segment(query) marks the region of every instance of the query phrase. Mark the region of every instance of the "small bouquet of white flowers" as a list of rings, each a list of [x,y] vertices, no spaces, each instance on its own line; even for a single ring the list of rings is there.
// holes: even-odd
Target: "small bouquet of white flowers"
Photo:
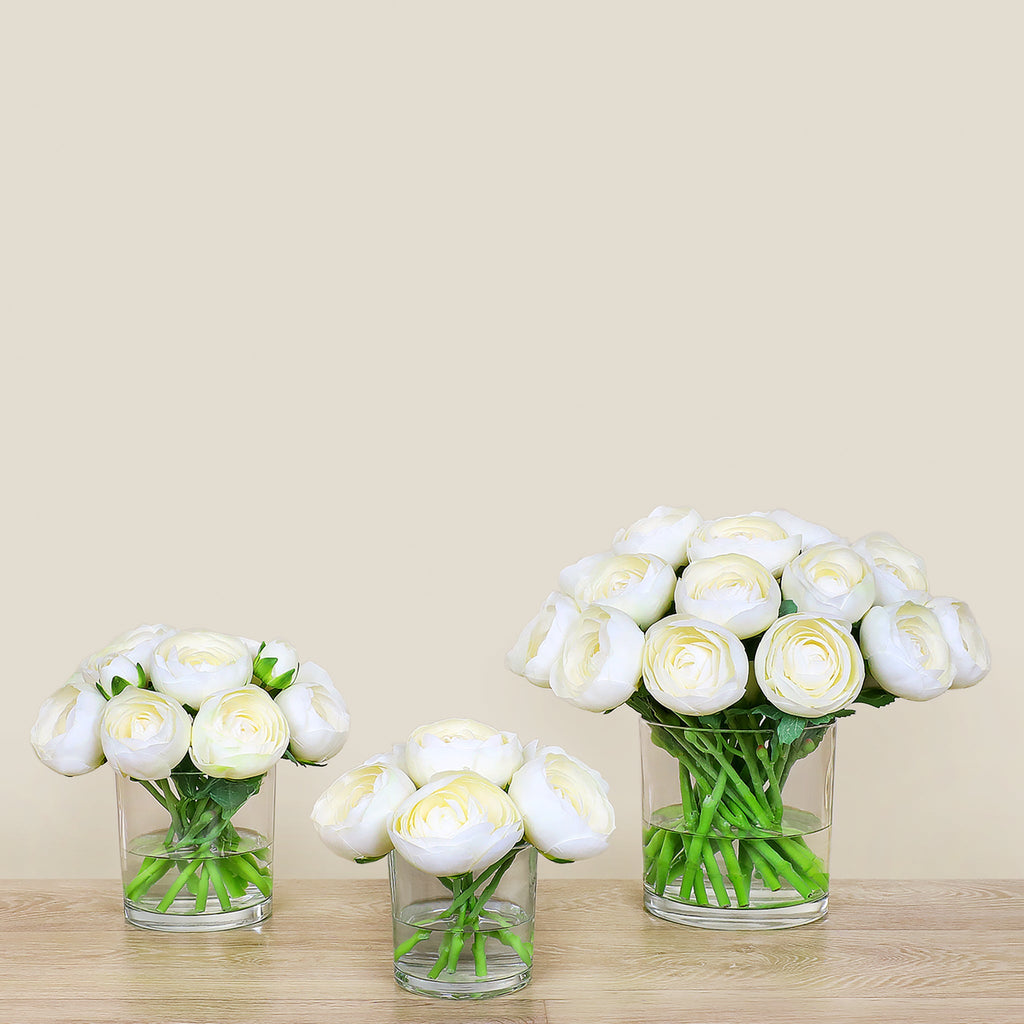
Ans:
[[[679,784],[672,803],[652,808],[644,834],[645,884],[655,896],[743,911],[757,906],[759,884],[768,903],[819,901],[827,894],[827,839],[822,850],[810,849],[805,838],[829,823],[802,818],[783,800],[783,790],[799,762],[814,752],[830,724],[860,703],[880,707],[899,698],[920,702],[978,682],[990,668],[989,648],[965,603],[930,595],[923,561],[887,534],[871,533],[852,544],[783,510],[706,520],[691,508],[661,507],[616,535],[609,551],[584,558],[561,572],[558,585],[507,655],[508,668],[583,710],[606,713],[626,703],[648,723],[650,743],[677,761]],[[653,800],[659,787],[645,780],[645,798]]]
[[[517,736],[468,719],[450,719],[418,727],[403,744],[343,774],[319,797],[310,816],[320,837],[335,854],[364,864],[391,854],[396,980],[415,991],[452,996],[511,990],[527,982],[531,965],[536,852],[562,864],[602,853],[615,826],[606,781],[595,771],[557,746],[522,745]],[[495,955],[491,946],[504,947],[505,956]]]
[[[344,701],[324,669],[312,662],[299,663],[295,649],[280,639],[266,644],[206,631],[179,631],[164,625],[143,625],[118,637],[84,660],[68,682],[45,702],[31,731],[31,743],[41,762],[66,777],[82,775],[109,761],[118,779],[126,916],[150,927],[186,927],[161,921],[159,915],[204,917],[211,896],[225,914],[259,902],[268,914],[272,883],[271,836],[235,828],[236,814],[261,790],[268,773],[282,757],[301,765],[321,765],[341,750],[349,733],[349,717]],[[159,830],[139,835],[126,815],[134,793],[143,791],[161,823]]]

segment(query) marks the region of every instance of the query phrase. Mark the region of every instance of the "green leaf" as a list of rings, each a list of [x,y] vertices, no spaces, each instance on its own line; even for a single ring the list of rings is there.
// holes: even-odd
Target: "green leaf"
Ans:
[[[141,664],[136,664],[138,683],[138,687],[142,689],[146,688],[147,681],[146,673]]]
[[[790,744],[801,736],[807,724],[807,719],[792,715],[784,712],[775,728],[780,743]]]
[[[268,690],[275,690],[282,691],[290,686],[293,680],[295,673],[295,669],[291,669],[279,675],[273,677],[264,683],[264,688]]]
[[[375,862],[380,860],[387,856],[387,853],[379,857],[362,857],[353,859],[355,864],[366,864]]]
[[[101,684],[97,682],[95,685],[98,692],[102,695],[105,700],[110,701],[111,697],[103,688]]]
[[[223,818],[227,820],[252,796],[259,791],[264,775],[243,779],[230,779],[218,778],[213,780],[206,795],[221,808]]]
[[[862,690],[854,702],[868,705],[877,708],[885,707],[897,700],[896,696],[883,690]]]
[[[254,677],[260,681],[260,683],[266,684],[273,676],[273,670],[277,662],[278,658],[268,658],[258,657],[254,660],[253,673]]]
[[[796,603],[790,599],[786,599],[781,602],[779,614],[780,617],[796,613],[798,611],[798,607]]]
[[[112,695],[117,696],[130,686],[132,685],[129,681],[120,676],[115,676],[112,681]]]

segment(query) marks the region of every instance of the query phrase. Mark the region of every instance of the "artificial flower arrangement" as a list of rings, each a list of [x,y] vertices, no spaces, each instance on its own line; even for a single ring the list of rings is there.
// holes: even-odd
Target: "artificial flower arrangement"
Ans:
[[[86,658],[65,685],[44,702],[31,732],[31,742],[42,763],[65,776],[83,775],[109,761],[119,783],[126,916],[138,923],[161,928],[153,914],[203,916],[209,905],[226,913],[252,901],[269,906],[272,884],[271,838],[236,826],[238,813],[264,786],[267,775],[281,758],[303,765],[321,765],[341,750],[349,733],[349,717],[344,701],[324,669],[312,661],[299,663],[295,649],[281,639],[266,643],[205,631],[182,631],[161,624],[137,626]],[[136,836],[123,819],[122,785],[125,794],[144,791],[161,824],[158,831]]]
[[[390,854],[397,981],[411,990],[450,996],[481,994],[481,983],[492,982],[491,994],[520,987],[527,982],[533,955],[533,906],[537,852],[560,864],[595,856],[605,849],[616,824],[606,782],[597,772],[559,747],[531,743],[524,747],[517,736],[468,719],[450,719],[418,727],[404,743],[344,773],[319,797],[310,816],[321,839],[337,855],[365,864]],[[525,876],[506,894],[501,888],[515,873],[516,862],[525,864]]]
[[[761,898],[796,903],[816,900],[828,894],[827,851],[806,841],[828,822],[805,820],[783,801],[783,790],[802,759],[810,757],[835,719],[853,713],[855,703],[881,707],[897,699],[924,701],[977,683],[991,667],[988,646],[967,604],[948,597],[931,597],[924,562],[887,533],[870,533],[853,543],[783,510],[705,520],[692,508],[661,507],[616,535],[609,551],[584,558],[563,570],[538,615],[527,624],[506,659],[510,670],[583,710],[606,713],[626,703],[649,725],[649,743],[672,758],[680,781],[672,802],[654,810],[644,831],[645,887],[656,896],[718,908],[749,909]]]

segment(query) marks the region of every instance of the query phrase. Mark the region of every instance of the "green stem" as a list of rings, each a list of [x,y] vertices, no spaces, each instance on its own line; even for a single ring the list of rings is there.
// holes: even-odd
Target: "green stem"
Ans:
[[[487,973],[487,966],[485,946],[486,937],[484,932],[478,931],[474,934],[473,945],[473,954],[475,966],[475,973],[477,977],[486,977]]]
[[[178,877],[168,890],[157,908],[157,912],[162,913],[166,911],[177,895],[187,882],[189,878],[198,868],[201,863],[198,859],[189,862],[187,866],[182,870]]]
[[[415,934],[395,948],[394,955],[394,959],[396,962],[403,956],[409,952],[418,944],[428,938],[434,933],[427,929],[420,929]]]

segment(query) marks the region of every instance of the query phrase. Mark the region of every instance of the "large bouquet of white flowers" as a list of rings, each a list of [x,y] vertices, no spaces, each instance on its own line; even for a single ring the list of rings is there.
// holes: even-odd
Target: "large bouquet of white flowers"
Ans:
[[[748,906],[751,874],[775,887],[780,875],[804,898],[828,890],[824,864],[787,830],[782,790],[795,764],[812,752],[826,725],[852,712],[855,702],[880,707],[898,698],[920,702],[976,683],[990,670],[989,648],[969,608],[962,601],[931,596],[923,561],[886,533],[871,533],[852,544],[783,510],[704,520],[693,509],[661,507],[616,535],[610,549],[569,566],[506,657],[510,670],[585,711],[608,712],[626,703],[651,724],[652,741],[679,761],[680,793],[669,825],[645,830],[646,883],[663,894],[668,885],[683,886],[676,898],[706,900],[705,881],[723,906]],[[720,738],[730,728],[743,734],[733,742]],[[724,873],[732,887],[728,893],[716,883]]]

